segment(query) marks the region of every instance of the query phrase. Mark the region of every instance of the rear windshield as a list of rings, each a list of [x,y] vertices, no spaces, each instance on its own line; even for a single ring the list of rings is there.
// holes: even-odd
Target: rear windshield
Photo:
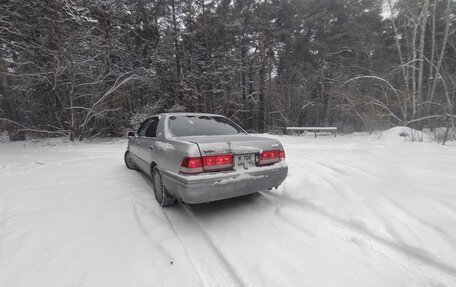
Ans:
[[[217,135],[230,135],[237,134],[245,132],[230,120],[224,117],[216,116],[203,116],[185,115],[180,116],[173,116],[169,117],[169,129],[172,135],[176,137],[185,136]]]

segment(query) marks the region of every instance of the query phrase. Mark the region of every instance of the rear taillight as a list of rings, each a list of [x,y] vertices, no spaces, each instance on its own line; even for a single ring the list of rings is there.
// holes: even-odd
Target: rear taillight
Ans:
[[[193,174],[200,173],[203,171],[202,162],[201,158],[199,157],[195,158],[185,158],[182,163],[180,168],[180,172],[182,173],[189,174]]]
[[[180,170],[181,173],[189,174],[193,174],[200,173],[204,171],[218,171],[232,169],[233,167],[233,157],[230,153],[226,155],[206,156],[202,157],[186,158],[182,162]]]
[[[263,151],[260,155],[258,163],[258,165],[267,165],[275,163],[280,161],[281,160],[285,159],[285,155],[284,151],[278,150],[272,150],[270,151]]]
[[[212,171],[221,170],[232,169],[233,167],[233,157],[230,153],[225,155],[207,156],[202,157],[203,167],[204,171]]]

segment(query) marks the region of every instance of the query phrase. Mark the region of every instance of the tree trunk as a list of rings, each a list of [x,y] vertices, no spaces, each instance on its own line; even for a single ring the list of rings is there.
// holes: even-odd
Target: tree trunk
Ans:
[[[248,92],[246,78],[246,71],[247,67],[246,62],[246,49],[242,46],[240,49],[241,56],[240,79],[241,90],[243,101],[243,106],[244,110],[243,117],[245,123],[247,123],[249,116],[249,110],[248,99],[249,101]]]
[[[19,116],[17,111],[16,104],[12,95],[11,90],[8,83],[7,75],[7,71],[1,48],[0,50],[0,93],[2,100],[2,105],[6,119],[10,120],[12,122],[6,122],[6,128],[10,141],[20,141],[25,140],[25,133],[19,130]]]
[[[429,0],[426,0],[424,4],[423,9],[421,14],[423,18],[422,20],[419,46],[419,65],[418,72],[417,95],[417,103],[418,105],[417,116],[420,117],[422,116],[422,107],[420,106],[423,101],[423,84],[424,62],[424,53],[425,39],[426,25],[428,16],[428,12]]]
[[[248,70],[248,89],[247,93],[248,101],[246,102],[247,106],[247,118],[248,118],[246,127],[250,129],[254,129],[255,127],[253,120],[253,115],[252,108],[253,110],[253,105],[251,101],[252,99],[249,97],[253,97],[255,91],[254,88],[254,66],[253,59],[249,59],[247,68]]]
[[[265,15],[263,15],[262,24],[261,22],[262,27],[259,36],[259,53],[260,59],[259,82],[259,99],[258,120],[258,128],[260,133],[265,132],[265,97],[266,73],[266,51],[265,42],[266,30]]]
[[[407,97],[406,96],[405,99],[405,105],[404,103],[406,113],[403,120],[407,120],[407,98],[408,97],[410,93],[409,82],[409,76],[408,69],[406,68],[404,59],[402,53],[402,49],[400,43],[400,36],[396,25],[394,19],[394,17],[390,17],[394,31],[395,35],[395,42],[400,62],[400,65],[403,77],[406,90]],[[388,2],[389,8],[391,13],[395,13],[393,11],[393,4],[391,0],[388,0]]]
[[[204,44],[205,50],[204,61],[207,63],[205,64],[211,67],[209,72],[212,74],[213,73],[212,69],[213,65],[212,64],[212,57],[210,51],[209,44],[209,40],[207,20],[206,9],[204,0],[202,0],[201,3],[201,11],[203,19],[204,35]],[[204,93],[205,103],[205,112],[212,113],[212,89],[213,89],[211,77],[209,75],[208,79],[209,81],[204,85],[205,87],[203,93]]]
[[[179,53],[178,34],[178,26],[176,17],[176,13],[175,0],[171,0],[172,12],[172,16],[174,36],[175,59],[176,65],[176,83],[180,85],[180,79],[181,69]],[[177,104],[178,102],[178,94],[175,90],[174,103],[172,104]]]
[[[434,98],[435,94],[435,91],[437,83],[437,79],[438,79],[440,74],[440,70],[445,53],[448,37],[450,25],[450,10],[451,0],[448,0],[447,5],[446,18],[445,16],[446,24],[444,33],[444,37],[443,41],[442,46],[435,71],[430,93],[429,97],[429,101],[432,102]]]
[[[426,100],[430,100],[429,99],[431,92],[431,83],[432,79],[434,76],[433,71],[434,73],[435,48],[436,50],[436,32],[436,11],[437,1],[434,1],[432,20],[431,37],[431,51],[429,65],[429,74],[428,78],[427,89]],[[431,109],[431,105],[432,104],[428,103],[425,108],[425,116],[430,115]]]
[[[413,21],[414,26],[413,31],[411,47],[412,54],[411,69],[411,75],[412,87],[411,91],[412,95],[411,101],[412,99],[412,116],[411,120],[416,119],[417,114],[417,98],[416,87],[417,89],[416,82],[416,61],[417,57],[416,48],[416,41],[419,23],[414,20]]]

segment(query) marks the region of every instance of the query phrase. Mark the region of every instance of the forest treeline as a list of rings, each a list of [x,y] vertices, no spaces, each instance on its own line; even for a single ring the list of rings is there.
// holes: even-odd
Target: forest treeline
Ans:
[[[456,3],[451,0],[159,0],[44,0],[37,1],[0,0],[0,130],[6,130],[11,140],[22,140],[26,133],[42,135],[63,135],[73,140],[100,135],[107,136],[121,135],[147,115],[165,111],[207,112],[226,115],[247,129],[263,132],[272,131],[288,126],[337,126],[346,132],[404,125],[420,128],[447,126],[454,129],[456,88]]]

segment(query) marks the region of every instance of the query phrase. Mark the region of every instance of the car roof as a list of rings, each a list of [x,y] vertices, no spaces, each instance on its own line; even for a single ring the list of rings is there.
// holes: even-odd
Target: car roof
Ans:
[[[183,112],[177,112],[173,113],[162,113],[158,115],[173,116],[185,116],[189,115],[194,116],[215,116],[224,117],[223,115],[207,113],[201,113]]]

